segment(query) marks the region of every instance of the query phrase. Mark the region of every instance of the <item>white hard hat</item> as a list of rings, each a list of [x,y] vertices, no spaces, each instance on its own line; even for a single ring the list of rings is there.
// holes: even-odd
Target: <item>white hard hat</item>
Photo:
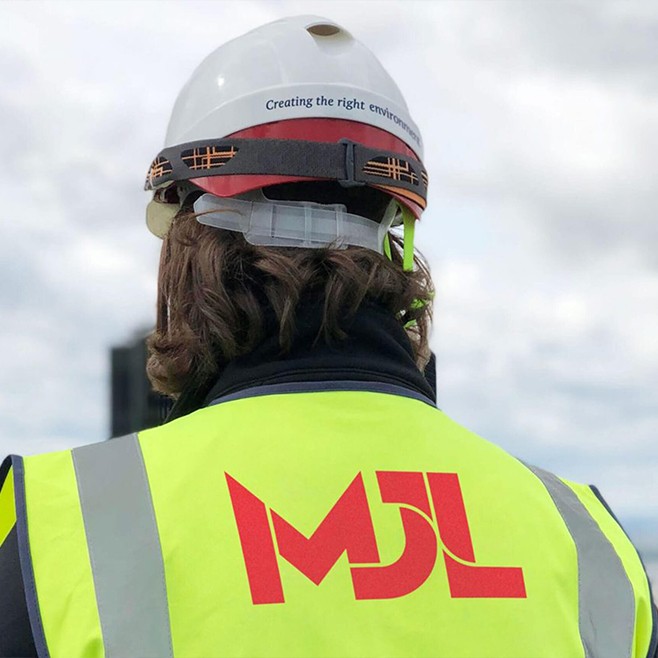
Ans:
[[[225,137],[245,128],[282,120],[316,117],[344,119],[366,123],[383,129],[400,138],[422,159],[423,147],[419,129],[411,118],[405,101],[396,84],[371,51],[335,22],[316,16],[296,16],[278,20],[255,29],[217,48],[196,69],[176,100],[165,139],[165,147],[193,141]]]
[[[371,51],[335,22],[316,16],[295,16],[266,24],[219,47],[198,66],[176,100],[165,139],[165,147],[151,164],[145,188],[157,192],[148,214],[149,229],[161,236],[173,215],[166,208],[166,187],[184,180],[217,197],[231,197],[278,183],[311,180],[336,180],[347,186],[368,185],[386,191],[418,219],[426,205],[427,174],[422,164],[422,140],[418,128],[411,118],[401,91]]]

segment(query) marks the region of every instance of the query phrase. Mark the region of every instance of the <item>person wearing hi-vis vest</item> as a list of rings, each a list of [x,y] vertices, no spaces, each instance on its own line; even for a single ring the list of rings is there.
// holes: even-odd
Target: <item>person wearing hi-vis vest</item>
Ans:
[[[521,461],[454,422],[437,407],[428,341],[433,292],[429,271],[414,247],[414,227],[426,207],[427,183],[421,135],[397,86],[372,53],[347,30],[328,19],[302,15],[267,24],[219,47],[199,65],[177,99],[162,148],[146,175],[148,228],[162,240],[156,329],[149,338],[148,374],[155,389],[176,399],[167,423],[153,429],[72,450],[5,460],[0,471],[0,656],[140,658],[287,657],[655,658],[656,616],[648,579],[637,552],[595,488],[571,482]]]

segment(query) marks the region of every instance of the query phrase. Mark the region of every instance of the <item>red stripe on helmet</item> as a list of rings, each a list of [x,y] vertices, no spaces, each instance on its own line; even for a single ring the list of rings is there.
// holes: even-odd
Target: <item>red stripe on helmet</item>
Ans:
[[[418,160],[417,154],[404,142],[394,135],[380,128],[355,121],[327,118],[301,118],[263,124],[238,131],[225,137],[256,139],[260,138],[301,140],[330,143],[348,139],[374,149],[395,152]],[[237,174],[190,179],[192,182],[205,191],[219,197],[230,197],[260,188],[281,183],[322,180],[318,178],[275,175]],[[397,194],[392,186],[385,187],[377,185],[375,187],[390,194],[410,209],[417,219],[423,210],[421,206],[402,194]]]

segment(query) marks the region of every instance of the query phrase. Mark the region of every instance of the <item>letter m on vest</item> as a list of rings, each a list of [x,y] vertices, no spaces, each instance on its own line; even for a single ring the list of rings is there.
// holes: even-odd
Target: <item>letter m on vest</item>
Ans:
[[[391,565],[379,566],[380,559],[369,506],[361,473],[356,476],[310,537],[304,535],[227,473],[226,477],[245,563],[253,604],[283,603],[285,599],[279,569],[277,553],[318,586],[345,551],[348,557],[356,599],[383,599],[404,596],[421,586],[431,574],[436,563],[438,537],[441,537],[447,576],[452,598],[522,598],[526,595],[522,570],[517,567],[484,567],[476,564],[457,474],[425,474],[417,472],[378,472],[377,477],[383,503],[401,504],[400,515],[405,537],[405,547],[399,559]],[[441,506],[434,520],[432,505]],[[450,556],[445,548],[460,560]]]
[[[272,520],[280,555],[316,584],[320,583],[345,550],[350,563],[379,563],[379,555],[366,495],[361,474],[358,474],[311,536],[307,538],[273,510]],[[244,556],[253,603],[284,603],[284,597],[273,539],[270,528],[267,508],[263,502],[230,476],[226,475]]]

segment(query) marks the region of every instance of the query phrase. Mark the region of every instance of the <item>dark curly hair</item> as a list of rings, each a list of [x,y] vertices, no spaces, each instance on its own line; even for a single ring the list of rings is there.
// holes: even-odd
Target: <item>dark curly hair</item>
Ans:
[[[416,252],[414,271],[403,271],[401,239],[390,233],[392,260],[369,249],[359,247],[310,249],[255,246],[247,242],[241,233],[221,230],[200,224],[187,206],[178,213],[162,245],[159,276],[157,325],[147,342],[149,353],[147,373],[155,390],[176,398],[189,386],[204,387],[212,383],[229,361],[253,351],[264,338],[266,314],[274,312],[278,325],[279,342],[284,355],[293,342],[297,307],[307,299],[322,300],[323,314],[318,340],[339,341],[346,337],[345,327],[351,317],[364,302],[373,302],[386,309],[404,326],[410,339],[418,366],[422,369],[429,358],[428,343],[432,308],[433,286],[426,261]]]

